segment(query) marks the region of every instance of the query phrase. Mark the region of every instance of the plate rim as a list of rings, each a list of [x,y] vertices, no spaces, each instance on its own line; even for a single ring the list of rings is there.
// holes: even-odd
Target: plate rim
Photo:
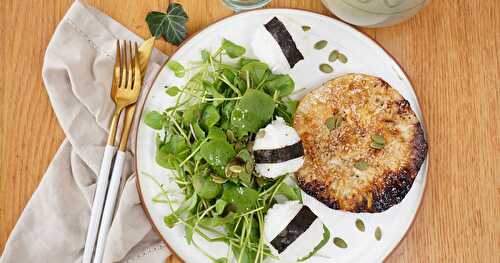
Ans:
[[[149,88],[146,93],[142,104],[140,108],[140,114],[137,116],[139,123],[143,116],[145,105],[150,95],[152,89],[163,69],[170,60],[182,47],[196,36],[223,21],[237,16],[246,15],[249,13],[257,13],[277,11],[284,11],[301,12],[320,17],[324,19],[331,20],[349,29],[358,34],[366,40],[379,47],[392,61],[402,73],[409,83],[418,108],[420,112],[420,119],[426,140],[428,141],[428,135],[426,127],[426,123],[421,105],[420,100],[416,93],[412,80],[396,58],[392,55],[375,39],[360,30],[354,26],[334,17],[329,16],[304,9],[298,8],[260,8],[252,10],[239,12],[226,17],[221,18],[214,21],[203,28],[195,32],[182,42],[173,53],[168,56],[152,80]],[[137,173],[138,161],[138,137],[140,126],[140,122],[135,128],[135,133],[134,160],[133,164],[136,172],[136,186],[140,200],[140,204],[150,224],[154,230],[160,237],[162,241],[172,254],[186,263],[186,260],[177,253],[163,236],[159,229],[156,225],[146,205],[142,191],[139,174]],[[424,161],[420,169],[425,169],[423,179],[422,192],[418,198],[418,205],[409,225],[402,236],[397,243],[390,248],[383,257],[381,262],[385,261],[402,243],[405,239],[414,225],[415,221],[421,210],[422,204],[427,192],[427,179],[429,168],[429,157],[430,151],[428,150]]]

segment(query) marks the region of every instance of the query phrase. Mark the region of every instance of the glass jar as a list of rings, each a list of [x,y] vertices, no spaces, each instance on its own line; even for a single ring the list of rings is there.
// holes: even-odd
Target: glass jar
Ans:
[[[237,12],[241,11],[254,9],[263,7],[264,6],[270,2],[272,0],[222,0],[224,4],[225,4],[232,9]]]
[[[390,26],[405,20],[416,14],[420,10],[430,1],[428,0],[322,0],[323,4],[334,14],[341,19],[351,24],[366,27],[375,27]]]

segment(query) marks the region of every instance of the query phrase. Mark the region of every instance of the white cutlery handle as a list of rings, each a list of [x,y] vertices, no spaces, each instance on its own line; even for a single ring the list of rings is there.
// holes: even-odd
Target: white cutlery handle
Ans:
[[[125,160],[125,152],[118,151],[116,157],[108,190],[104,207],[103,214],[99,230],[95,252],[94,260],[93,263],[101,263],[108,234],[112,221],[121,178],[124,164]]]
[[[90,263],[92,259],[93,254],[99,226],[103,209],[106,192],[109,180],[109,175],[113,158],[117,147],[106,145],[100,169],[99,174],[97,178],[96,190],[95,192],[91,210],[91,214],[85,243],[83,258],[82,263]]]

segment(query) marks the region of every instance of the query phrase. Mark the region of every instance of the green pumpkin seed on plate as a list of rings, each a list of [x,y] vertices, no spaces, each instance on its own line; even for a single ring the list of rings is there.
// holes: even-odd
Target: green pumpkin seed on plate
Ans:
[[[328,43],[329,42],[325,40],[321,40],[319,41],[314,44],[314,48],[318,50],[320,50],[326,47]]]
[[[336,61],[338,59],[339,55],[339,54],[338,50],[333,50],[329,55],[329,59],[328,57],[329,62],[333,62],[332,63]]]
[[[361,219],[357,219],[355,222],[355,224],[356,226],[359,231],[363,232],[365,231],[365,227],[364,223]]]
[[[312,28],[310,26],[304,25],[303,24],[302,29],[304,32],[311,30],[310,29]]]
[[[339,53],[338,58],[339,61],[344,64],[348,62],[348,60],[345,54],[341,53]]]
[[[321,63],[319,67],[320,71],[322,71],[324,73],[331,73],[333,72],[333,68],[329,65],[324,63],[322,65]]]
[[[382,232],[380,227],[377,227],[375,231],[375,239],[378,241],[380,241],[382,237]]]
[[[339,237],[335,237],[333,240],[333,242],[337,247],[342,248],[344,249],[348,247],[347,243],[341,238]]]

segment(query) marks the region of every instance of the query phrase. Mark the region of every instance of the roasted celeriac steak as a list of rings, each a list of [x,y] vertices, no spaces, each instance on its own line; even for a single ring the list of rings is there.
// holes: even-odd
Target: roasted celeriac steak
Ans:
[[[295,174],[299,185],[307,193],[333,209],[355,212],[382,212],[401,202],[410,189],[427,153],[427,145],[421,124],[407,101],[385,81],[376,77],[360,74],[349,74],[331,80],[307,94],[300,102],[294,120],[294,125],[303,143],[305,154],[304,166]]]

